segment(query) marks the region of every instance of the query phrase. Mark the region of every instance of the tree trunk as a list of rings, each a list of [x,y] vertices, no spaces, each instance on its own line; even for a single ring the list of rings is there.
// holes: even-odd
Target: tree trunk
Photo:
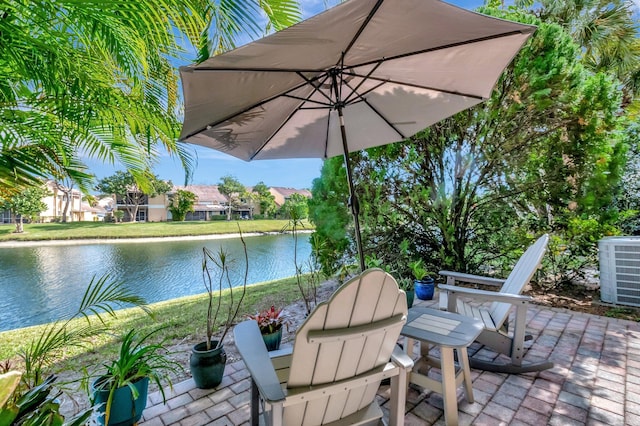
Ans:
[[[69,209],[70,199],[70,195],[65,191],[63,191],[64,195],[64,207],[62,216],[61,221],[64,223],[68,222],[67,221],[67,216]]]
[[[16,230],[13,232],[16,233],[23,233],[23,224],[22,217],[21,215],[19,219],[16,223]]]

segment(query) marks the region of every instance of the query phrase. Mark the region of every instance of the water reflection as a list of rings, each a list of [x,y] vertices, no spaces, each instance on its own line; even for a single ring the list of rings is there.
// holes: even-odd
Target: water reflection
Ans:
[[[244,257],[241,243],[236,238],[204,241],[161,241],[149,243],[119,243],[84,245],[12,248],[0,249],[0,331],[48,322],[67,316],[77,310],[84,292],[92,277],[107,274],[116,279],[121,280],[133,291],[151,302],[155,302],[204,292],[201,270],[203,245],[214,251],[222,245],[231,255],[241,261]],[[293,262],[293,239],[288,235],[245,237],[249,258],[249,284],[291,276],[295,274]],[[308,240],[303,236],[298,243],[298,259],[306,260],[311,252]],[[234,285],[242,285],[242,274],[231,276]],[[242,261],[239,270],[244,270]]]

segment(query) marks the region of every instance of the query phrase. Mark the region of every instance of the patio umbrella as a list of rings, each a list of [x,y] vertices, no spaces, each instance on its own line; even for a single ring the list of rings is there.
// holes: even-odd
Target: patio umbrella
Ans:
[[[244,160],[295,158],[326,158],[343,154],[345,159],[360,267],[364,270],[358,211],[348,153],[405,139],[436,122],[479,103],[488,98],[500,74],[534,31],[535,27],[489,17],[434,0],[350,0],[286,29],[195,65],[180,68],[185,106],[185,115],[180,140],[216,149]]]

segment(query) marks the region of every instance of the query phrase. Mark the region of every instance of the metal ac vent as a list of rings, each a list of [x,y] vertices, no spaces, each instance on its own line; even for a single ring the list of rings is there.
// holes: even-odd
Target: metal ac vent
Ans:
[[[640,237],[608,237],[599,241],[599,252],[601,299],[604,302],[640,307]]]

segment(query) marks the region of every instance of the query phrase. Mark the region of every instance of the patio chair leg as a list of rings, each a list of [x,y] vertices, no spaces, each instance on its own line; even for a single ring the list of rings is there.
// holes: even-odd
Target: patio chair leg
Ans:
[[[255,383],[252,378],[251,383],[251,426],[259,426],[259,394],[258,389]]]
[[[444,405],[445,424],[449,426],[458,425],[458,415],[456,389],[456,377],[455,364],[453,354],[454,348],[441,347],[441,363],[442,385],[442,394]]]
[[[457,349],[458,353],[458,361],[461,367],[463,372],[465,391],[466,398],[469,403],[473,403],[474,401],[470,368],[468,355],[467,348],[463,347]]]
[[[408,384],[406,370],[401,369],[398,375],[391,378],[391,396],[389,418],[389,426],[403,426],[404,422],[406,397],[406,391]]]

